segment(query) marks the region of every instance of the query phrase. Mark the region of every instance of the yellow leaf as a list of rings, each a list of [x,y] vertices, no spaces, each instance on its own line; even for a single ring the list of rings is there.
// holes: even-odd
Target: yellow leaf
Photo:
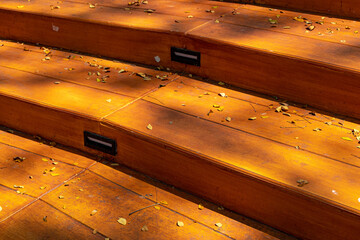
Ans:
[[[177,221],[177,226],[179,227],[183,227],[184,225],[185,224],[181,221]]]
[[[252,117],[248,118],[248,120],[256,120],[258,118],[256,117]]]
[[[192,15],[188,15],[187,18],[193,18],[193,16]]]
[[[221,105],[214,104],[213,107],[215,108],[219,108],[220,106]]]
[[[158,206],[154,206],[155,209],[160,210],[160,207]]]
[[[25,7],[23,6],[25,5],[20,5],[16,7],[20,9]]]
[[[46,188],[45,186],[41,186],[40,189],[42,190]]]
[[[116,221],[119,223],[125,226],[127,224],[127,220],[124,218],[120,218]]]
[[[204,208],[205,207],[201,204],[199,204],[198,207],[199,210],[203,210]]]
[[[216,223],[215,226],[221,228],[222,226],[222,224],[220,223]]]
[[[50,172],[51,176],[56,177],[54,176],[59,176],[61,174],[55,173],[51,173]]]
[[[57,197],[60,199],[64,199],[64,196],[61,195]]]
[[[348,141],[352,141],[352,139],[348,137],[342,137],[342,139]]]
[[[94,216],[97,212],[97,210],[93,210],[90,214],[90,216]]]
[[[224,119],[228,122],[230,122],[232,120],[231,117],[227,117]]]
[[[261,116],[261,118],[265,119],[269,117],[270,116]]]
[[[148,124],[147,127],[147,129],[152,130],[153,128],[151,124]]]
[[[47,162],[49,160],[45,158],[42,158],[42,162],[43,161]]]
[[[89,8],[95,8],[96,6],[96,4],[93,4],[89,3]]]
[[[220,107],[216,109],[219,111],[223,111],[224,109],[223,105],[222,107],[221,105]]]

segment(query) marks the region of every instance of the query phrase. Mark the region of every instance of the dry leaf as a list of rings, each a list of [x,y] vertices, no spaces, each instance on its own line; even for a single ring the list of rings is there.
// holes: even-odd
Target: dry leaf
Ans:
[[[89,3],[89,8],[95,8],[96,6],[96,4],[93,4]]]
[[[40,189],[43,190],[47,187],[44,186],[41,186]]]
[[[348,137],[342,137],[342,139],[348,141],[352,141],[352,139]]]
[[[57,197],[60,199],[64,199],[64,196],[61,195]]]
[[[222,107],[221,105],[220,107],[216,109],[219,111],[223,111],[224,109],[223,105]]]
[[[213,107],[215,108],[219,108],[220,106],[221,105],[214,104]]]
[[[97,235],[97,230],[95,228],[92,233],[95,235],[96,233]]]
[[[157,10],[153,9],[147,9],[145,10],[144,11],[144,12],[149,13],[153,13]]]
[[[177,226],[179,227],[183,227],[184,225],[185,224],[181,221],[177,221]]]
[[[203,210],[204,208],[205,207],[201,204],[199,204],[198,207],[199,210]]]
[[[160,207],[159,206],[155,206],[153,207],[157,210],[160,210]]]
[[[59,176],[61,174],[55,173],[51,173],[50,172],[51,176],[56,177],[54,176]]]
[[[269,18],[268,21],[269,19],[270,24],[276,24],[279,22],[277,20]]]
[[[308,29],[306,30],[313,31],[315,28],[315,26],[311,25],[305,28]]]
[[[222,224],[220,223],[216,223],[215,226],[221,228],[222,226]]]
[[[224,93],[220,93],[218,94],[222,97],[226,97],[228,96]]]
[[[152,130],[153,128],[151,124],[148,124],[147,127],[147,129]]]
[[[221,22],[217,19],[216,18],[215,23],[219,23]]]
[[[321,131],[323,130],[321,128],[316,128],[312,130],[318,132]]]
[[[187,18],[193,18],[193,16],[192,15],[188,15]]]
[[[148,227],[146,225],[142,227],[141,230],[141,231],[146,232],[148,231]]]
[[[269,117],[270,116],[261,116],[261,118],[265,119]]]
[[[2,207],[0,205],[0,213],[2,211]]]
[[[256,120],[258,118],[256,117],[252,117],[248,118],[248,120]]]
[[[127,220],[124,218],[120,218],[116,221],[119,223],[125,226],[127,224]]]
[[[310,182],[308,182],[308,181],[303,179],[299,179],[298,181],[297,179],[298,187],[302,187]]]
[[[42,158],[42,162],[43,161],[47,162],[49,160],[45,158]]]
[[[276,108],[275,111],[276,112],[281,112],[282,108],[282,106],[280,106]]]
[[[224,119],[228,122],[230,122],[232,120],[231,117],[227,117]]]
[[[291,114],[284,112],[283,111],[283,115],[290,117],[291,117]]]
[[[90,216],[94,216],[98,211],[96,209],[94,210],[90,213]]]
[[[167,201],[160,201],[160,204],[164,205],[168,205]]]
[[[44,222],[47,222],[47,216],[44,216],[43,219]]]

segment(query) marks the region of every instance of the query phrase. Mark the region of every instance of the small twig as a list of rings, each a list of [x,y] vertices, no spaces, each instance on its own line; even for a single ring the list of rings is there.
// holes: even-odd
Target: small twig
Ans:
[[[153,204],[149,206],[147,206],[143,208],[137,210],[130,213],[129,212],[129,216],[135,213],[148,208],[161,204],[159,203],[155,203],[157,204]]]
[[[360,159],[360,157],[353,154],[350,154],[353,156]]]
[[[254,106],[249,102],[249,103],[255,112],[257,112]]]
[[[300,126],[290,127],[286,127],[280,126],[280,128],[305,128]]]

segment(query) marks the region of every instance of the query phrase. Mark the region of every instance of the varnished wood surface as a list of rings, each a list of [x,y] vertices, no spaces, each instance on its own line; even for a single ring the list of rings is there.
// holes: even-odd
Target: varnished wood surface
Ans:
[[[357,187],[358,170],[359,166],[357,142],[351,131],[358,128],[358,124],[324,113],[319,113],[290,104],[287,112],[290,116],[274,112],[280,103],[264,97],[229,89],[218,84],[215,85],[174,74],[101,59],[53,50],[49,60],[40,60],[46,55],[37,47],[5,42],[1,50],[9,60],[0,60],[0,69],[4,73],[0,80],[1,107],[0,118],[2,124],[17,129],[86,151],[95,152],[83,146],[83,130],[91,131],[118,140],[118,154],[114,160],[161,180],[186,190],[305,239],[339,238],[350,239],[357,234],[355,225],[359,223],[359,207]],[[3,184],[8,187],[14,185],[16,179],[26,179],[31,196],[38,197],[43,193],[30,184],[27,174],[32,174],[26,166],[24,174],[17,173],[4,180]],[[7,150],[22,144],[24,149],[46,157],[46,151],[32,147],[31,143],[6,136],[0,142],[10,145]],[[66,154],[59,159],[67,163],[69,173],[77,174],[78,169],[90,167],[84,158],[76,162],[71,155]],[[111,68],[107,82],[99,83],[94,76],[89,77],[88,72],[103,72],[104,68],[89,66],[89,62]],[[94,167],[93,173],[104,174],[116,182],[116,177]],[[37,158],[36,168],[43,168],[49,163]],[[162,81],[155,76],[168,74],[169,80]],[[309,182],[300,188],[297,182],[300,178]],[[33,177],[43,176],[41,170],[36,170]],[[139,72],[147,73],[150,79],[139,76]],[[48,150],[57,157],[63,154]],[[119,69],[126,69],[129,71],[118,73]],[[223,106],[221,112],[214,105]],[[36,67],[32,66],[37,60],[40,64]],[[339,222],[335,230],[333,222]],[[64,69],[72,67],[71,71]],[[248,119],[256,116],[255,120]]]
[[[224,81],[251,90],[279,96],[329,111],[359,118],[357,91],[357,81],[359,81],[359,22],[288,11],[284,11],[248,5],[210,1],[150,1],[146,4],[129,4],[123,0],[102,1],[92,7],[85,1],[80,0],[49,3],[43,0],[20,3],[10,0],[1,2],[0,18],[4,22],[0,27],[0,37],[50,45],[152,65],[169,67],[194,73],[220,81]],[[186,48],[203,53],[201,67],[194,67],[170,61],[170,46]],[[160,57],[160,62],[155,61],[155,57]],[[307,31],[310,26],[316,27]],[[60,8],[52,9],[55,5]],[[345,1],[344,6],[350,4]]]
[[[150,179],[145,176],[119,165],[112,168],[78,154],[45,145],[17,135],[11,134],[2,130],[0,134],[2,153],[9,155],[0,157],[0,164],[6,174],[1,173],[0,184],[1,200],[0,223],[1,239],[103,239],[107,237],[111,239],[245,239],[295,239],[280,232],[241,216],[225,210],[218,211],[216,205],[156,181]],[[37,197],[28,195],[32,185],[43,186],[42,178],[48,179],[43,194]],[[16,183],[24,187],[19,189],[22,193],[16,193],[17,188],[3,184],[9,177],[17,174],[25,177],[18,177]],[[79,167],[80,172],[74,171],[68,163],[80,159],[87,162],[88,167]],[[39,170],[47,168],[47,164],[57,167],[52,173],[59,173],[59,176],[47,176]],[[129,213],[151,205],[159,203],[159,209],[152,207],[141,210],[129,216]],[[126,225],[120,225],[117,221],[120,216],[128,220]],[[27,157],[21,162],[12,161],[14,156]],[[26,178],[29,173],[33,176],[31,184]],[[177,221],[181,221],[185,224],[182,228],[176,225]],[[218,229],[214,224],[220,222],[224,225]],[[53,157],[54,161],[44,162],[43,158],[49,159]],[[197,207],[200,203],[205,207],[201,210]],[[148,232],[140,230],[147,225]],[[24,175],[24,168],[29,170]],[[21,148],[25,141],[25,149]],[[96,213],[91,215],[96,208]],[[59,163],[54,166],[53,162]],[[32,152],[33,149],[39,153]]]

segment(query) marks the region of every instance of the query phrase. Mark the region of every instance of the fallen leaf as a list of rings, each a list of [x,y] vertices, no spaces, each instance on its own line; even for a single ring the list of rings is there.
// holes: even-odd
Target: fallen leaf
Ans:
[[[147,129],[152,130],[153,128],[151,124],[148,124],[147,127]]]
[[[95,228],[92,233],[92,234],[96,235],[94,234],[97,234],[97,230]]]
[[[64,196],[61,195],[57,197],[60,199],[64,199]]]
[[[0,205],[0,213],[2,211],[2,207]]]
[[[16,7],[20,9],[25,7],[23,6],[25,5],[20,5]]]
[[[283,29],[290,29],[290,26],[284,26]]]
[[[54,176],[59,176],[61,174],[55,173],[51,173],[50,172],[51,176],[56,177]]]
[[[269,19],[270,24],[276,24],[279,22],[277,20],[269,18],[268,21]]]
[[[248,120],[256,120],[258,118],[256,117],[252,117],[248,118]]]
[[[313,31],[315,28],[315,26],[311,25],[305,28],[308,29],[306,30]]]
[[[105,100],[109,103],[111,102],[111,99],[109,99]]]
[[[297,179],[298,187],[302,187],[310,182],[308,182],[308,181],[303,179],[299,179],[298,181]]]
[[[332,125],[332,122],[325,122],[325,124],[330,125]]]
[[[96,6],[96,4],[93,4],[89,3],[89,8],[95,8]]]
[[[215,23],[219,23],[221,22],[217,19],[216,18]]]
[[[43,190],[47,187],[44,186],[41,186],[40,189]]]
[[[141,230],[141,231],[146,232],[148,231],[148,227],[146,225],[142,227]]]
[[[160,201],[160,204],[164,205],[168,205],[167,201]]]
[[[226,97],[228,96],[224,93],[220,93],[218,94],[222,97]]]
[[[98,211],[96,209],[94,210],[90,213],[90,216],[94,216]]]
[[[149,13],[153,13],[157,10],[153,9],[145,9],[144,12]]]
[[[222,224],[220,223],[216,223],[215,226],[221,228],[222,226]]]
[[[223,82],[218,82],[218,85],[222,86],[226,84]]]
[[[159,206],[155,206],[153,207],[157,210],[160,210],[160,207]]]
[[[201,204],[199,204],[198,207],[199,210],[203,210],[204,208],[205,207]]]
[[[224,208],[223,206],[219,206],[218,209],[219,210],[221,211],[225,209]]]
[[[215,108],[219,108],[220,106],[221,105],[214,104],[213,107]]]
[[[47,162],[48,162],[48,159],[44,158],[42,158],[42,161]]]
[[[43,219],[44,222],[47,222],[47,216],[44,216]]]
[[[219,111],[223,111],[224,109],[223,105],[222,107],[221,105],[220,107],[216,109]]]
[[[127,220],[124,218],[120,218],[116,221],[119,223],[125,226],[127,224]]]
[[[15,157],[12,159],[16,162],[22,162],[27,158],[23,157],[17,157],[19,156]]]
[[[185,224],[181,221],[177,221],[177,226],[179,227],[183,227],[184,225]]]
[[[291,114],[284,112],[283,111],[283,115],[290,117],[291,117]]]
[[[127,72],[126,70],[122,69],[121,68],[118,72],[118,73],[122,73]]]
[[[261,118],[265,119],[269,117],[270,116],[261,116]]]
[[[231,117],[227,117],[224,119],[228,122],[230,122],[232,120]]]
[[[352,139],[348,137],[342,137],[342,139],[348,141],[352,141]]]
[[[318,132],[321,131],[323,130],[321,128],[316,128],[312,130]]]
[[[282,108],[282,106],[280,106],[276,108],[275,111],[276,112],[281,112]]]
[[[188,15],[187,18],[193,18],[193,16],[192,15]]]

